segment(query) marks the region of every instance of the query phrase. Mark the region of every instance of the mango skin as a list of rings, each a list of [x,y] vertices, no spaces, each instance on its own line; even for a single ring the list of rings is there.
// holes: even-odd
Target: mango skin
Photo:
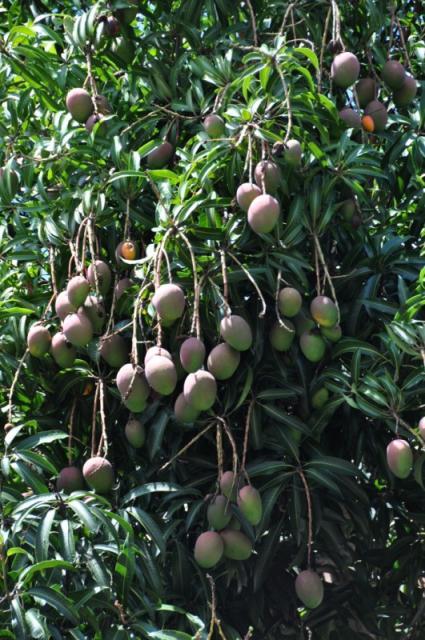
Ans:
[[[348,107],[342,108],[339,113],[339,116],[343,121],[347,129],[348,128],[361,128],[362,124],[360,114],[355,110]]]
[[[335,343],[336,342],[337,342],[341,339],[342,335],[342,330],[339,324],[336,325],[332,327],[321,327],[320,330],[322,335],[330,341]]]
[[[178,286],[169,282],[168,284],[160,285],[156,291],[152,299],[152,304],[161,319],[166,322],[172,322],[181,317],[183,313],[185,305],[185,298],[182,289]]]
[[[338,322],[338,311],[336,306],[332,299],[326,296],[317,296],[312,300],[310,307],[310,312],[314,320],[322,327],[332,327]]]
[[[264,183],[266,193],[270,194],[274,194],[277,190],[281,181],[281,171],[277,164],[271,161],[263,160],[256,165],[254,172],[254,179],[258,186],[262,189]]]
[[[366,107],[368,103],[374,100],[376,95],[376,82],[374,78],[368,77],[359,80],[356,84],[356,89],[359,106],[362,108]]]
[[[248,485],[240,489],[237,502],[240,510],[248,522],[254,526],[258,525],[260,523],[262,516],[262,502],[260,494],[257,489],[256,489],[250,485]]]
[[[387,446],[386,454],[388,466],[391,471],[397,478],[404,479],[408,477],[411,472],[413,464],[413,455],[409,444],[406,440],[400,439],[394,439]]]
[[[388,119],[388,115],[387,110],[384,104],[377,100],[374,100],[368,104],[365,109],[364,114],[371,116],[374,122],[376,132],[380,132],[384,130],[386,126]]]
[[[177,421],[184,424],[191,424],[195,422],[198,417],[200,412],[189,404],[185,399],[184,393],[180,393],[177,397],[175,401],[174,408],[174,414]]]
[[[126,399],[126,395],[130,386],[134,373],[134,368],[131,363],[127,363],[120,368],[116,377],[116,383],[124,404],[130,411],[137,413],[141,411],[145,408],[147,399],[149,395],[149,388],[145,378],[142,373],[136,372],[134,381],[130,393]]]
[[[99,346],[99,352],[103,359],[113,368],[120,368],[128,361],[128,349],[125,341],[118,333],[101,340]]]
[[[147,165],[148,169],[153,169],[153,170],[162,168],[168,164],[172,157],[174,153],[174,148],[170,142],[166,141],[161,144],[150,152],[147,157]]]
[[[277,224],[280,214],[280,203],[272,196],[267,194],[263,194],[254,199],[248,210],[248,222],[253,231],[258,234],[270,233]]]
[[[284,325],[280,325],[277,321],[273,326],[270,332],[270,342],[273,348],[280,352],[285,352],[289,350],[292,344],[295,337],[295,327],[289,320],[285,320]]]
[[[221,560],[224,550],[224,544],[220,534],[216,532],[209,531],[201,534],[196,541],[194,551],[194,557],[199,566],[206,569],[212,568],[214,566]]]
[[[228,499],[222,495],[217,495],[210,503],[207,510],[207,518],[210,526],[217,530],[222,530],[228,525],[232,518],[232,513]]]
[[[322,580],[317,573],[309,569],[301,572],[297,577],[295,581],[295,590],[298,597],[305,606],[311,609],[317,608],[322,603],[324,595],[324,588]]]
[[[252,544],[248,537],[240,531],[229,529],[224,529],[219,533],[224,543],[224,556],[229,559],[242,561],[243,560],[247,560],[250,556],[252,552]]]
[[[137,420],[131,417],[128,421],[125,427],[125,435],[130,445],[135,448],[140,448],[144,445],[146,438],[146,430],[144,424]]]
[[[34,323],[31,327],[28,333],[27,340],[27,346],[30,353],[33,357],[40,358],[48,352],[51,344],[51,336],[48,329],[40,323]]]
[[[89,93],[84,88],[74,88],[67,93],[66,100],[66,107],[74,119],[81,123],[85,123],[94,110],[93,102]]]
[[[329,394],[328,390],[324,387],[315,392],[312,396],[311,400],[311,404],[314,409],[319,409],[326,405],[329,399]]]
[[[286,142],[284,153],[284,158],[287,164],[293,167],[298,167],[301,163],[302,156],[302,152],[301,145],[298,140],[291,139]]]
[[[75,360],[76,356],[76,351],[74,347],[68,342],[62,332],[58,332],[53,336],[51,344],[51,353],[54,359],[60,368],[68,368],[72,366]]]
[[[217,380],[226,380],[232,377],[239,365],[240,361],[240,352],[232,348],[231,346],[224,342],[213,348],[208,357],[207,364],[208,369]]]
[[[381,75],[384,82],[389,88],[393,90],[397,90],[401,88],[404,82],[406,76],[406,72],[404,66],[400,62],[393,60],[389,60],[384,64]]]
[[[87,279],[94,290],[96,282],[95,272],[95,268],[97,272],[97,276],[99,287],[99,291],[102,295],[106,295],[109,290],[111,285],[112,277],[111,271],[107,263],[101,260],[96,260],[95,263],[89,265],[87,272]]]
[[[148,384],[158,393],[162,395],[170,395],[175,389],[177,382],[177,373],[174,363],[166,357],[162,356],[154,356],[148,360],[145,366],[145,374]]]
[[[355,55],[349,52],[343,52],[335,57],[332,63],[331,70],[331,77],[334,84],[339,87],[345,89],[354,84],[358,78],[360,71],[360,63]]]
[[[405,79],[400,89],[394,91],[393,96],[394,102],[397,107],[401,107],[409,105],[413,100],[417,93],[418,85],[416,80],[411,76],[406,75]]]
[[[55,302],[55,311],[62,322],[69,313],[73,313],[77,310],[69,301],[68,295],[66,291],[61,291],[58,295]]]
[[[219,484],[220,485],[220,489],[224,496],[228,498],[229,500],[236,501],[237,489],[237,481],[233,472],[234,471],[227,471],[222,474]]]
[[[89,343],[93,336],[93,327],[88,317],[83,313],[73,313],[66,317],[63,323],[63,331],[68,342],[77,347],[84,347]]]
[[[200,370],[196,372],[188,375],[184,383],[183,391],[186,402],[198,411],[205,411],[211,408],[216,400],[217,390],[217,384],[213,375],[206,371]]]
[[[203,342],[197,338],[193,337],[190,337],[183,342],[180,348],[180,361],[184,370],[189,373],[193,373],[202,367],[205,358],[206,352],[205,346]]]
[[[111,490],[114,483],[114,475],[111,463],[106,459],[99,456],[95,456],[86,461],[83,467],[83,475],[88,485],[97,492],[101,494],[107,493]]]
[[[219,115],[215,114],[210,114],[204,119],[203,124],[204,129],[210,138],[219,138],[224,136],[225,132],[225,124],[223,119]]]
[[[425,417],[422,417],[419,421],[418,425],[420,434],[424,440],[425,438]]]
[[[77,467],[73,466],[68,466],[61,470],[56,481],[56,487],[57,491],[63,491],[66,493],[71,493],[74,491],[83,490],[85,487],[84,477],[81,470]]]
[[[324,357],[326,349],[326,344],[322,337],[318,335],[306,332],[301,335],[300,340],[300,347],[303,354],[308,361],[315,363],[320,361]]]
[[[300,293],[297,289],[288,286],[280,290],[278,297],[278,304],[279,312],[286,317],[290,318],[294,317],[298,314],[301,309],[302,303],[302,297]]]
[[[84,304],[89,292],[90,288],[90,284],[86,278],[82,276],[77,275],[70,279],[67,286],[67,293],[69,302],[75,307],[77,308]]]
[[[220,333],[225,342],[238,351],[246,351],[251,347],[253,338],[251,329],[245,319],[237,315],[230,315],[222,319],[220,325]]]
[[[244,183],[239,186],[237,190],[236,197],[237,202],[241,209],[247,212],[253,200],[262,194],[261,189],[257,185],[250,183]]]

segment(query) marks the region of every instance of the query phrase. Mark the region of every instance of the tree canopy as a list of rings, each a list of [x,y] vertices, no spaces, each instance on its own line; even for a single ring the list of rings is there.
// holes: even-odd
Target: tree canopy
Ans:
[[[8,0],[0,10],[0,393],[2,430],[0,488],[0,637],[11,638],[258,640],[305,639],[422,638],[425,629],[424,488],[425,400],[425,264],[422,247],[425,194],[424,21],[421,2],[374,0],[347,1],[103,0]]]

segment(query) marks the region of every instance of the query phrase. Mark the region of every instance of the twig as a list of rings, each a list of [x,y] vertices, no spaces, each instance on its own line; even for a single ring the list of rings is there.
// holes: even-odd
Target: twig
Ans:
[[[264,317],[267,309],[267,305],[260,289],[257,284],[255,280],[249,272],[235,256],[227,249],[227,254],[235,261],[244,272],[250,281],[253,285],[261,301],[262,305],[262,309],[259,315],[260,318]]]
[[[69,467],[72,463],[72,444],[73,436],[74,418],[77,400],[76,396],[73,401],[71,410],[70,414],[68,430],[68,448],[67,453]]]
[[[23,365],[29,353],[29,349],[27,348],[24,353],[19,362],[9,390],[8,399],[8,422],[12,424],[12,404],[14,391],[19,378],[20,373]]]
[[[325,21],[324,29],[322,38],[319,63],[318,82],[318,93],[320,93],[321,89],[323,73],[323,63],[324,53],[326,45],[326,39],[329,26],[330,19],[332,14],[332,8],[330,7],[327,14]]]
[[[307,563],[309,569],[311,566],[312,542],[313,536],[312,513],[311,495],[308,484],[304,473],[302,467],[298,467],[297,471],[303,483],[306,497],[307,504],[308,518],[308,529],[307,552]]]
[[[225,255],[224,251],[221,248],[220,253],[221,265],[223,284],[223,297],[225,310],[225,315],[227,316],[231,315],[231,311],[228,300],[229,298],[229,291],[227,275],[227,269]]]
[[[92,413],[92,434],[91,443],[91,456],[94,458],[96,449],[96,423],[97,407],[99,395],[99,379],[96,385],[95,396],[94,394]]]
[[[177,233],[182,238],[186,245],[189,251],[191,259],[193,276],[194,293],[194,297],[193,324],[196,329],[196,336],[199,340],[201,336],[200,318],[199,313],[199,297],[200,299],[199,285],[197,273],[197,268],[195,256],[192,246],[189,241],[186,235],[180,230],[178,230]]]
[[[248,408],[245,427],[243,446],[243,450],[241,468],[241,473],[243,472],[248,482],[249,482],[249,478],[246,469],[246,460],[248,447],[249,435],[253,410],[255,405],[255,399],[253,398],[250,403]]]
[[[329,285],[332,294],[333,300],[337,309],[338,318],[337,322],[340,323],[340,310],[335,290],[332,279],[330,275],[320,244],[319,240],[316,234],[313,234],[314,239],[315,243],[322,266],[324,271],[324,275]]]
[[[103,447],[104,457],[106,457],[108,453],[108,445],[107,432],[105,410],[104,402],[105,398],[104,383],[100,377],[99,382],[100,411],[101,424],[102,430],[97,455],[100,456],[102,452]]]
[[[211,429],[215,422],[212,422],[200,432],[193,438],[181,449],[166,463],[161,467],[160,467],[159,471],[162,471],[169,467],[174,461],[184,453],[199,439],[206,433]]]
[[[290,3],[286,9],[281,26],[278,33],[278,36],[283,36],[284,31],[286,26],[286,23],[290,13],[294,7],[294,3]]]
[[[254,47],[258,47],[258,43],[257,28],[255,14],[250,0],[246,0],[246,3],[249,9],[251,19],[253,34]]]

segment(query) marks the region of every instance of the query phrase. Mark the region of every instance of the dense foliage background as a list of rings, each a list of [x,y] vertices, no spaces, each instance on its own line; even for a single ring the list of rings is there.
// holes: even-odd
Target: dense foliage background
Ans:
[[[425,605],[423,443],[416,428],[425,406],[424,261],[420,251],[424,216],[425,94],[422,86],[414,103],[397,111],[385,86],[380,94],[390,113],[386,131],[374,134],[345,128],[337,112],[355,96],[330,85],[329,70],[340,41],[361,60],[361,75],[379,74],[388,54],[404,62],[421,85],[425,56],[421,2],[370,0],[356,2],[296,1],[157,0],[137,3],[137,16],[127,25],[119,11],[133,4],[129,1],[7,0],[0,9],[0,155],[5,171],[0,179],[0,393],[2,423],[13,422],[2,437],[0,537],[0,636],[6,638],[253,638],[273,640],[284,638],[423,638]],[[110,325],[132,343],[134,303],[144,283],[154,283],[152,257],[169,229],[165,247],[173,279],[186,291],[187,307],[182,321],[164,331],[163,344],[176,355],[182,337],[189,334],[194,297],[191,249],[201,286],[200,330],[209,350],[219,341],[219,322],[224,310],[222,261],[226,265],[228,301],[232,310],[248,319],[255,341],[231,380],[220,384],[217,403],[192,426],[180,426],[173,417],[173,398],[151,398],[140,418],[147,426],[147,441],[142,449],[131,448],[123,434],[128,415],[114,384],[116,372],[98,358],[96,339],[80,352],[73,367],[60,370],[49,354],[38,360],[25,353],[29,325],[42,317],[51,329],[59,325],[49,302],[74,273],[70,259],[82,221],[97,238],[87,248],[87,264],[95,253],[116,270],[115,248],[127,235],[139,246],[139,259],[126,265],[135,283],[115,306]],[[243,529],[254,543],[254,554],[245,562],[224,560],[207,575],[192,559],[196,537],[207,528],[205,497],[215,492],[218,469],[244,464],[244,439],[249,432],[245,469],[263,497],[263,518],[255,530],[243,521]],[[338,300],[343,336],[317,365],[305,360],[296,340],[287,354],[273,351],[267,335],[276,319],[275,296],[280,280],[301,290],[307,310],[312,297],[322,292]],[[254,234],[234,199],[237,187],[263,156],[281,165],[282,178],[278,191],[283,216],[273,234]],[[55,477],[70,460],[80,468],[90,455],[92,432],[99,439],[102,425],[97,388],[103,396],[108,450],[117,481],[112,492],[103,496],[87,491],[67,495],[55,491]],[[84,85],[106,97],[111,111],[89,134],[65,109],[67,91]],[[312,611],[302,608],[293,588],[296,573],[307,566],[309,524],[312,528],[312,566],[326,581],[323,605]],[[384,450],[396,433],[410,441],[415,456],[414,471],[406,480],[396,479],[388,469]],[[154,287],[143,289],[134,322],[141,361],[146,345],[154,344],[158,327],[149,302]],[[176,150],[167,168],[146,170],[146,156],[167,136]],[[304,156],[300,169],[288,167],[275,144],[289,137],[300,140]],[[203,118],[215,110],[226,121],[225,137],[211,140],[202,127]],[[104,18],[114,12],[122,22],[118,39],[104,33]],[[348,221],[342,214],[341,202],[355,196],[357,213]],[[312,395],[325,386],[330,398],[319,408],[312,408]],[[162,260],[161,282],[167,282],[167,260]],[[15,170],[20,178],[17,192],[9,175]]]

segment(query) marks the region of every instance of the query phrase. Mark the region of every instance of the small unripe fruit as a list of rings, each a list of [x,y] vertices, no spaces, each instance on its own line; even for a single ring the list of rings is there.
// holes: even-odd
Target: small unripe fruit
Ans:
[[[169,351],[162,347],[157,346],[153,346],[148,349],[145,355],[144,362],[145,366],[146,366],[150,359],[155,356],[160,356],[168,358],[170,360],[172,360],[171,353],[170,355]]]
[[[252,552],[252,546],[251,542],[245,534],[240,531],[229,529],[225,529],[219,533],[224,543],[224,556],[230,559],[237,560],[247,560],[250,556]]]
[[[298,290],[292,287],[285,287],[280,290],[278,298],[278,304],[279,312],[283,315],[289,318],[296,316],[299,312],[301,308],[302,304],[302,297]]]
[[[219,115],[215,114],[211,114],[204,119],[203,124],[204,129],[210,138],[220,138],[224,136],[225,132],[225,124],[223,120]]]
[[[226,498],[235,502],[237,494],[237,480],[234,475],[233,471],[226,471],[221,475],[219,483],[220,485],[220,490]]]
[[[182,316],[185,306],[185,298],[182,289],[177,285],[169,283],[159,286],[152,299],[152,304],[161,320],[165,321],[166,323],[173,322]]]
[[[111,490],[114,483],[114,475],[111,463],[106,459],[99,456],[95,456],[86,461],[83,467],[83,475],[88,485],[97,492],[101,494],[107,493]]]
[[[409,105],[413,100],[417,93],[418,85],[416,80],[411,76],[406,75],[405,79],[400,89],[394,91],[393,96],[394,102],[397,107],[401,107]]]
[[[222,495],[217,495],[210,503],[207,510],[207,518],[210,526],[217,530],[222,530],[228,525],[232,517],[232,513],[228,499]]]
[[[146,432],[144,424],[137,420],[133,418],[126,423],[125,429],[125,435],[130,445],[135,448],[140,448],[144,445],[146,438]]]
[[[329,398],[329,394],[328,390],[324,387],[315,392],[312,397],[311,400],[311,404],[314,409],[320,409],[328,402]]]
[[[237,202],[241,209],[247,212],[253,200],[262,194],[261,189],[257,185],[250,183],[244,183],[239,186],[237,190],[236,197]]]
[[[320,331],[322,335],[323,336],[332,342],[337,342],[341,339],[342,335],[342,331],[340,326],[341,325],[337,324],[332,327],[320,327]]]
[[[289,350],[292,344],[295,337],[295,327],[289,320],[285,320],[284,325],[280,325],[277,321],[273,326],[270,333],[270,341],[273,348],[280,352],[284,352]]]
[[[254,526],[258,525],[262,517],[262,502],[260,494],[257,489],[248,484],[239,491],[237,502],[240,510],[248,522]]]
[[[117,368],[122,367],[128,360],[128,350],[126,342],[119,334],[115,334],[101,339],[99,346],[99,352],[101,356],[110,367]]]
[[[375,125],[374,121],[372,117],[368,115],[364,116],[361,121],[362,125],[362,126],[365,131],[369,133],[373,133],[375,129]]]
[[[174,148],[170,142],[166,141],[157,147],[150,152],[147,157],[147,168],[153,170],[162,168],[168,164],[172,157],[174,153]]]
[[[104,261],[100,260],[96,260],[94,264],[90,264],[87,271],[87,279],[94,290],[96,283],[96,279],[95,270],[96,268],[99,291],[102,295],[107,294],[110,288],[112,276],[111,271],[108,265]]]
[[[54,334],[52,339],[51,346],[51,352],[54,359],[60,368],[68,368],[72,366],[75,360],[76,356],[76,351],[74,347],[67,341],[65,335],[61,332]]]
[[[69,91],[66,98],[66,107],[74,119],[81,123],[85,123],[94,110],[93,102],[89,93],[84,88],[76,88]]]
[[[335,85],[341,88],[345,89],[352,85],[358,78],[360,71],[360,64],[357,58],[353,53],[347,52],[343,52],[336,56],[333,61],[331,68],[331,77]]]
[[[311,333],[306,332],[301,335],[300,340],[300,347],[303,354],[309,361],[314,363],[318,362],[322,359],[325,354],[326,348],[326,344],[321,336]]]
[[[63,321],[67,315],[76,311],[76,308],[69,302],[68,295],[66,291],[61,291],[58,295],[55,302],[55,309],[58,316]]]
[[[150,387],[158,393],[162,395],[170,395],[175,389],[177,382],[177,373],[174,363],[166,357],[162,356],[154,356],[148,360],[145,366],[145,373],[146,379]]]
[[[76,308],[77,308],[84,304],[90,289],[90,285],[86,278],[82,276],[75,276],[68,282],[67,289],[67,293],[69,302]]]
[[[376,95],[376,82],[374,78],[367,77],[369,78],[360,79],[356,84],[356,89],[359,106],[362,108],[366,107],[367,104],[375,99]]]
[[[191,424],[196,421],[199,415],[199,411],[193,407],[185,400],[184,393],[180,393],[177,397],[174,406],[174,414],[177,421],[184,424]]]
[[[281,173],[278,165],[271,161],[263,160],[258,163],[255,168],[254,175],[255,181],[260,188],[263,189],[263,182],[266,193],[275,193],[277,190],[281,181]]]
[[[29,351],[32,356],[39,358],[45,355],[49,350],[51,343],[51,336],[48,329],[40,323],[34,323],[31,327],[28,333],[27,340],[27,346]]]
[[[239,531],[241,530],[241,524],[239,520],[234,516],[231,520],[227,526],[227,529]]]
[[[57,491],[62,491],[62,490],[66,493],[71,493],[75,491],[83,490],[85,486],[84,477],[80,469],[74,466],[68,466],[61,470],[56,481],[56,487]]]
[[[254,199],[248,210],[248,222],[255,233],[259,234],[270,233],[276,225],[280,215],[280,203],[272,196],[267,194],[263,194]]]
[[[194,557],[199,566],[206,569],[212,568],[214,566],[220,561],[223,555],[224,545],[222,538],[217,532],[208,531],[201,534],[196,541],[194,551]]]
[[[358,112],[348,107],[344,107],[339,113],[340,118],[342,119],[347,129],[348,128],[361,128],[361,118]]]
[[[186,372],[191,373],[196,371],[201,368],[204,362],[206,353],[205,346],[203,342],[197,338],[192,337],[185,340],[180,347],[180,361],[183,368]]]
[[[237,315],[230,315],[222,319],[220,325],[220,335],[229,345],[238,351],[246,351],[251,347],[253,338],[251,329],[245,319]]]
[[[379,100],[375,100],[370,102],[365,109],[365,115],[371,116],[374,122],[375,130],[377,132],[383,131],[385,129],[388,119],[388,115],[386,107]]]
[[[317,296],[312,300],[310,307],[310,312],[314,320],[322,327],[332,327],[338,322],[338,310],[334,302],[328,296]]]
[[[143,374],[135,367],[129,363],[122,366],[117,373],[116,381],[117,387],[121,395],[123,402],[128,409],[135,413],[142,411],[145,407],[147,399],[149,395],[149,387]],[[131,389],[130,393],[127,392]]]
[[[233,376],[240,362],[240,352],[234,349],[226,343],[221,343],[212,349],[208,357],[207,364],[208,369],[217,380],[226,380]]]
[[[213,375],[207,371],[199,370],[199,371],[188,375],[184,383],[183,391],[186,402],[199,411],[205,411],[211,408],[215,402],[217,391],[217,384]]]
[[[388,60],[384,65],[382,71],[382,78],[384,82],[390,89],[395,90],[400,89],[402,86],[406,76],[406,72],[404,66],[400,62],[393,60]]]
[[[286,163],[293,167],[297,167],[301,164],[302,152],[301,146],[298,140],[291,139],[286,142],[284,154],[284,159]]]
[[[406,479],[412,470],[413,460],[413,456],[412,451],[408,442],[402,439],[395,439],[388,444],[386,452],[388,466],[395,476],[401,479]]]
[[[303,603],[307,607],[311,609],[317,608],[322,603],[324,595],[324,590],[323,583],[319,575],[311,570],[309,569],[301,572],[297,577],[295,581],[295,589],[298,597]]]
[[[63,323],[63,332],[68,342],[77,347],[84,347],[89,343],[93,336],[93,327],[88,317],[83,313],[73,313],[66,317]]]

